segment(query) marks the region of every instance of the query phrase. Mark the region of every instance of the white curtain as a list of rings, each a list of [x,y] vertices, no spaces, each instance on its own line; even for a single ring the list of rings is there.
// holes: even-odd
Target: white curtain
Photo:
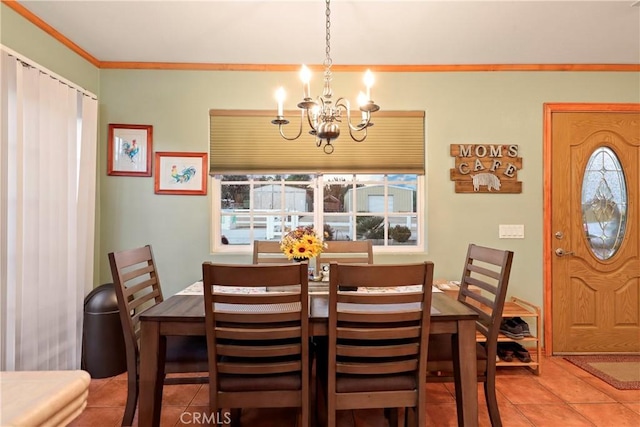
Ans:
[[[3,47],[1,60],[0,151],[0,339],[0,370],[55,370],[80,368],[84,296],[93,286],[93,272],[96,174],[97,116],[97,101],[94,96]]]

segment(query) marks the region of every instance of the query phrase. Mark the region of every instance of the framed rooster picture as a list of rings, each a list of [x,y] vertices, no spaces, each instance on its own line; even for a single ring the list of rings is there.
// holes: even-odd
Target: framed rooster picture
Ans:
[[[111,176],[129,176],[148,177],[152,176],[151,162],[152,154],[152,126],[145,125],[109,124],[108,129],[108,150],[107,157],[108,161],[107,170],[107,174]]]
[[[183,152],[155,152],[155,194],[196,195],[207,195],[207,153]]]

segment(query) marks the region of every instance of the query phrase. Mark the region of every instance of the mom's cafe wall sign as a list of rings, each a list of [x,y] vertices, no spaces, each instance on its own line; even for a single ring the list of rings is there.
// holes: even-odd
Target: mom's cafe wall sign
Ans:
[[[455,158],[455,167],[450,170],[450,179],[455,182],[455,193],[522,193],[522,183],[517,180],[517,173],[522,167],[522,158],[518,156],[518,145],[466,144],[450,144],[450,155]]]

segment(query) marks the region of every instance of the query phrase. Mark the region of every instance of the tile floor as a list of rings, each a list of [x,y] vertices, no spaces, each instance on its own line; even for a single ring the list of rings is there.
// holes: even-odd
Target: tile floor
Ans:
[[[609,427],[640,426],[640,390],[618,390],[597,378],[559,357],[552,357],[543,359],[543,374],[537,377],[525,368],[507,367],[499,369],[497,381],[498,397],[504,427],[560,427],[586,426]],[[126,396],[126,373],[112,378],[91,380],[87,409],[70,425],[74,427],[86,426],[113,427],[119,426],[123,415]],[[173,385],[164,387],[161,426],[173,427],[197,425],[194,414],[208,411],[208,385]],[[428,426],[440,427],[457,426],[452,384],[428,384]],[[256,410],[243,412],[242,427],[286,427],[295,425],[295,415],[292,410]],[[347,411],[340,414],[339,427],[385,427],[386,423],[380,410],[365,411]],[[479,386],[480,426],[490,426],[481,384]]]

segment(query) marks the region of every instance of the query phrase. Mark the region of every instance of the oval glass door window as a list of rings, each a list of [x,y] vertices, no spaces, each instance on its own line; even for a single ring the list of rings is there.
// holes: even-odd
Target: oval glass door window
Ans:
[[[612,257],[618,250],[624,238],[626,226],[627,210],[627,194],[625,177],[619,159],[611,149],[606,147],[599,147],[593,152],[588,161],[583,178],[581,203],[584,232],[588,245],[595,256],[601,260],[606,260]]]

